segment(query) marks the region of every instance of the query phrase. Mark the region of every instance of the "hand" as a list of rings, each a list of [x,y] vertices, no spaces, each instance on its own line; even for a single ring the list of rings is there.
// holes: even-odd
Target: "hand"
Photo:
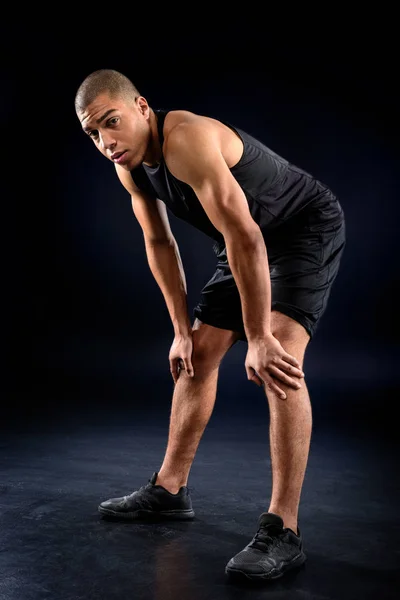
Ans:
[[[285,392],[276,384],[276,378],[295,389],[299,389],[301,385],[296,379],[304,378],[304,374],[300,367],[298,360],[286,352],[281,345],[278,339],[270,334],[255,342],[249,342],[248,350],[245,363],[246,372],[249,380],[260,386],[266,384],[271,390],[276,392],[282,399],[286,398]]]
[[[192,333],[191,332],[185,335],[176,335],[170,350],[169,357],[170,365],[170,369],[175,385],[177,382],[179,377],[180,371],[184,369],[190,377],[194,376],[194,371],[192,363],[193,341]]]

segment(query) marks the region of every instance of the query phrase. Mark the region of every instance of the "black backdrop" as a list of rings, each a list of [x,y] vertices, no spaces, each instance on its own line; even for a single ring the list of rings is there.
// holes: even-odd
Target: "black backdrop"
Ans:
[[[388,411],[396,393],[399,328],[396,297],[399,290],[399,271],[395,242],[398,232],[398,99],[393,38],[382,29],[380,43],[364,29],[328,32],[327,25],[295,37],[279,28],[276,42],[264,32],[248,28],[239,20],[229,27],[193,26],[193,21],[174,26],[155,13],[129,30],[100,16],[77,15],[80,25],[73,30],[16,22],[2,23],[3,193],[3,320],[5,408],[9,416],[57,413],[73,406],[107,407],[121,397],[144,412],[169,396],[172,387],[167,356],[174,334],[163,298],[147,266],[141,231],[131,211],[129,197],[117,181],[112,164],[99,154],[82,132],[72,106],[75,92],[85,75],[98,68],[115,68],[130,76],[152,107],[184,108],[228,120],[256,136],[283,156],[327,182],[338,195],[346,215],[348,241],[342,267],[331,296],[329,307],[309,348],[305,368],[314,396],[314,410],[351,423],[365,418],[389,428],[392,421]],[[179,245],[187,277],[189,310],[196,304],[200,290],[213,272],[215,260],[210,239],[170,215],[171,225]],[[245,345],[238,344],[226,360],[221,373],[230,406],[240,406],[244,394],[260,397],[257,387],[247,382],[244,367]],[[135,395],[136,386],[149,390],[149,396]]]

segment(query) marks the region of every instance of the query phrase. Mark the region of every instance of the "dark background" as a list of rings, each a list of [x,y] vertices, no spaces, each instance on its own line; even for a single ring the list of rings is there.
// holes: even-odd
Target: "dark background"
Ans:
[[[163,297],[147,265],[141,230],[131,210],[129,196],[118,182],[113,167],[82,133],[72,105],[76,89],[87,74],[98,68],[116,68],[131,78],[153,108],[184,108],[228,120],[251,133],[292,162],[316,175],[336,192],[345,211],[348,242],[327,310],[307,351],[304,365],[317,424],[337,422],[342,426],[380,427],[383,433],[393,426],[390,410],[398,392],[399,324],[396,300],[400,283],[395,241],[398,233],[398,98],[393,35],[362,28],[329,29],[329,22],[292,36],[279,21],[276,41],[256,18],[249,28],[238,18],[235,25],[185,24],[168,24],[156,13],[124,30],[97,15],[76,15],[80,25],[74,29],[11,22],[2,24],[3,143],[3,303],[5,416],[11,421],[69,414],[93,416],[98,411],[131,410],[145,414],[168,414],[173,386],[167,358],[174,334]],[[200,290],[212,274],[216,263],[211,240],[170,214],[171,225],[179,246],[187,278],[190,313],[198,300]],[[247,381],[244,363],[247,345],[240,342],[230,351],[222,364],[217,411],[232,413],[267,407],[259,388]]]
[[[0,28],[2,143],[2,394],[0,426],[0,598],[6,600],[95,598],[182,599],[271,597],[393,600],[398,589],[398,474],[399,322],[398,314],[399,276],[397,243],[399,229],[398,72],[398,19],[382,3],[370,7],[315,5],[312,13],[286,3],[278,17],[270,4],[191,5],[172,13],[170,6],[102,4],[3,7]],[[339,198],[346,216],[347,244],[326,312],[306,353],[304,367],[313,410],[313,436],[299,516],[309,562],[305,571],[257,594],[224,585],[224,564],[253,537],[259,512],[267,510],[272,475],[268,443],[268,405],[263,390],[247,380],[244,364],[248,344],[238,342],[222,361],[215,409],[201,442],[189,480],[196,516],[193,523],[156,524],[110,523],[98,518],[98,502],[138,490],[160,466],[165,450],[173,386],[168,357],[174,334],[164,299],[148,267],[141,230],[130,208],[130,198],[117,180],[113,165],[100,154],[81,130],[73,105],[76,89],[89,72],[107,66],[128,74],[153,107],[184,108],[231,121],[331,186]],[[190,313],[216,265],[211,240],[170,214],[171,227],[178,242],[186,274]]]

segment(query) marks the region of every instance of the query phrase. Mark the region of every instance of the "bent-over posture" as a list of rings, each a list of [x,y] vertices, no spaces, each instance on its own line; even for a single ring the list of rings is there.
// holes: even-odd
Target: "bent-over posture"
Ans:
[[[100,514],[131,519],[193,519],[194,513],[187,481],[198,445],[212,412],[216,396],[219,365],[229,349],[240,339],[248,343],[245,367],[248,379],[264,389],[269,403],[272,492],[268,510],[260,515],[257,532],[249,544],[227,563],[226,574],[271,580],[306,561],[298,520],[299,504],[311,439],[312,411],[303,369],[304,353],[326,308],[345,245],[345,224],[343,211],[335,194],[316,178],[285,160],[257,139],[232,124],[184,110],[153,110],[129,78],[116,71],[104,69],[91,73],[81,84],[75,96],[75,110],[83,128],[100,152],[115,165],[116,175],[131,197],[133,212],[141,225],[149,266],[164,296],[175,333],[169,356],[174,387],[167,449],[161,466],[146,484],[131,494],[100,503]],[[168,210],[207,235],[212,240],[217,259],[216,270],[203,289],[191,321],[188,314],[186,282],[178,246],[169,224]]]

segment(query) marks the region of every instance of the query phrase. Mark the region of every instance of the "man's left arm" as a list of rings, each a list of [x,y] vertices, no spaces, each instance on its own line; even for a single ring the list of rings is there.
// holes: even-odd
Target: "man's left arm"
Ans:
[[[226,246],[228,261],[240,295],[244,326],[248,342],[248,351],[245,363],[248,379],[258,384],[262,382],[284,399],[286,395],[282,388],[277,385],[276,378],[296,389],[299,384],[295,379],[303,377],[299,361],[285,350],[271,332],[271,289],[267,251],[261,231],[257,223],[252,218],[245,195],[229,169],[213,132],[201,124],[193,123],[180,123],[170,132],[164,147],[164,156],[168,167],[172,174],[192,187],[212,223],[223,235]]]
[[[251,216],[245,194],[230,171],[212,135],[201,125],[184,123],[175,127],[169,136],[165,151],[166,163],[172,174],[192,187],[212,223],[224,237],[229,264],[240,294],[245,332],[249,343],[260,338],[264,338],[271,333],[271,289],[267,251],[262,233],[258,225]]]

